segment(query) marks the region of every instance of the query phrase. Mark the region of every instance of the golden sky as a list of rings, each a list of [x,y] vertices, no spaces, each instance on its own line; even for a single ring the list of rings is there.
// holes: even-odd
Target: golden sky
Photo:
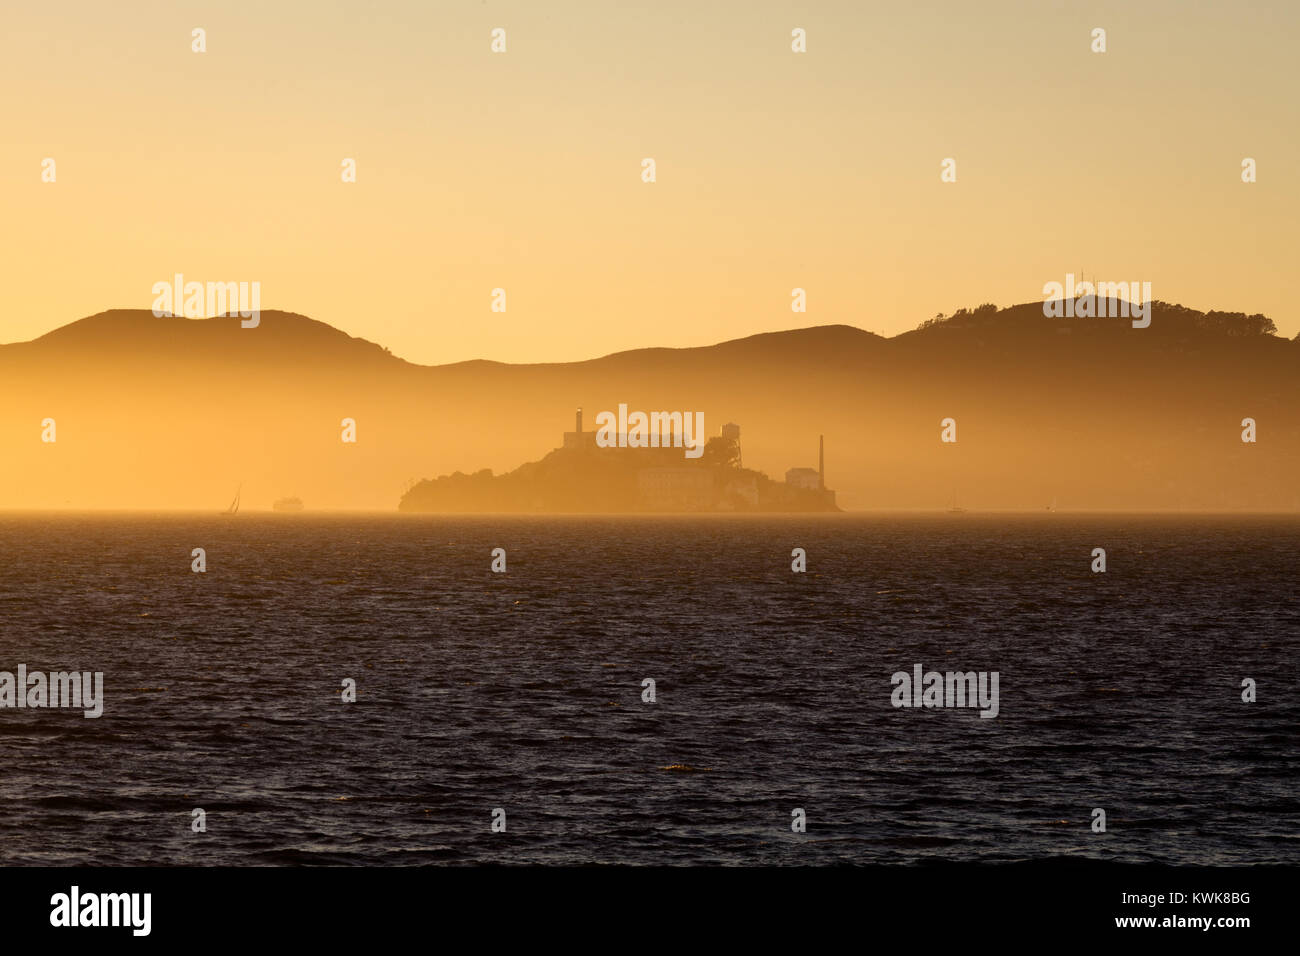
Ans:
[[[195,281],[260,281],[262,308],[300,311],[425,365],[482,357],[514,362],[576,360],[633,347],[703,345],[762,331],[842,322],[893,335],[942,310],[1040,299],[1042,284],[1081,269],[1106,280],[1151,281],[1153,297],[1201,308],[1267,313],[1289,337],[1300,331],[1291,288],[1300,208],[1300,94],[1294,50],[1300,5],[1292,2],[706,2],[418,2],[73,0],[7,5],[0,37],[0,203],[6,299],[0,341],[23,341],[102,309],[152,306],[151,285],[178,272]],[[807,289],[808,314],[790,312],[791,288]],[[1258,183],[1241,183],[1242,157],[1258,160]],[[1092,28],[1107,29],[1107,53],[1090,52]],[[940,162],[957,159],[957,183],[940,183]],[[343,158],[357,159],[357,183],[340,182]],[[492,28],[506,29],[507,53],[490,52]],[[657,183],[641,182],[641,158],[656,159]],[[190,52],[194,27],[207,30],[207,53]],[[507,312],[489,311],[494,287],[507,290]],[[807,30],[807,53],[790,51],[793,28]],[[56,159],[57,182],[41,183],[43,158]]]

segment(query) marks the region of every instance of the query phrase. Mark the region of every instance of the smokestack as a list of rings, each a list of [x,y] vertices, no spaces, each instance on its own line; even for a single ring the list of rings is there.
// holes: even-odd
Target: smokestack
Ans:
[[[819,435],[819,481],[820,489],[824,491],[825,487],[824,462],[824,436]]]
[[[580,406],[576,412],[576,424],[575,431],[581,435],[582,429],[582,409]]]

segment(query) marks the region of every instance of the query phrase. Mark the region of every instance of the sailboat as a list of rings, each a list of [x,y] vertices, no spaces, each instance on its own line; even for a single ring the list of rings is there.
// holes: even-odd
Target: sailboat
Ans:
[[[240,500],[242,489],[242,482],[238,489],[235,497],[228,508],[220,514],[233,516],[238,512],[240,504]]]
[[[952,498],[952,503],[948,510],[949,513],[965,513],[966,509],[958,506],[955,489],[954,490]]]
[[[1046,510],[1050,513],[1055,513],[1057,509],[1057,501],[1055,496],[1054,496],[1051,503]]]

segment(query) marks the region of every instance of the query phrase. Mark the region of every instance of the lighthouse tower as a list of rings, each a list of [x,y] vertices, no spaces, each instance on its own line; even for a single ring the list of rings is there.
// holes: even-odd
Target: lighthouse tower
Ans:
[[[580,450],[589,446],[594,447],[595,432],[583,432],[583,417],[582,408],[578,407],[575,414],[575,431],[563,433],[563,448],[573,450]]]

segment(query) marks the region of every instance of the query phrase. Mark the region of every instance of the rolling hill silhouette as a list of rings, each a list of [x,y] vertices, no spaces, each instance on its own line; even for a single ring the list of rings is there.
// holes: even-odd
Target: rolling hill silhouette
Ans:
[[[243,481],[245,506],[266,508],[281,495],[299,495],[313,508],[394,508],[409,480],[489,468],[498,473],[541,458],[573,427],[573,410],[584,406],[589,429],[597,413],[626,402],[631,409],[703,411],[708,435],[730,420],[740,424],[744,464],[779,479],[792,466],[816,466],[818,434],[826,435],[827,480],[844,508],[943,508],[955,492],[970,509],[1037,510],[1055,498],[1062,510],[1294,510],[1300,502],[1300,343],[1276,337],[1264,316],[1200,312],[1157,302],[1149,329],[1132,329],[1128,319],[1048,319],[1037,301],[1002,310],[984,306],[888,339],[845,324],[761,334],[697,349],[646,348],[573,363],[517,365],[477,360],[441,366],[414,366],[377,345],[295,313],[266,311],[257,329],[242,329],[238,318],[156,318],[148,310],[116,310],[82,319],[30,342],[0,346],[0,508],[220,508]],[[940,443],[940,421],[957,419],[958,443]],[[1242,418],[1258,422],[1258,443],[1241,442]],[[339,440],[343,418],[357,421],[357,444]],[[42,420],[56,420],[57,442],[42,443]]]

